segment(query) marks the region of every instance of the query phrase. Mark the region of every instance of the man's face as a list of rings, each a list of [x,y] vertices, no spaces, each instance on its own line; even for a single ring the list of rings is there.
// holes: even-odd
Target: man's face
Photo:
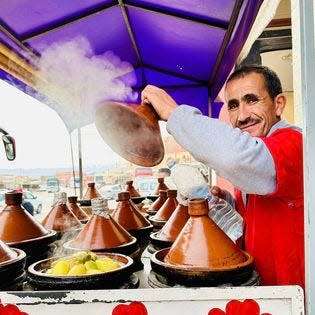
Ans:
[[[273,101],[270,96],[265,85],[264,75],[257,73],[249,73],[243,77],[230,81],[226,86],[226,96],[231,124],[235,128],[239,128],[243,131],[247,131],[251,136],[266,136],[273,125],[278,122],[285,105],[285,97],[280,93]]]

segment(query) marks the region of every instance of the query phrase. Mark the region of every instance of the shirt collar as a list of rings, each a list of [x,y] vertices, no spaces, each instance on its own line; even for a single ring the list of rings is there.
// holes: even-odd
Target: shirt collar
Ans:
[[[280,120],[272,126],[267,135],[267,137],[271,135],[272,133],[278,129],[283,128],[291,128],[296,129],[300,131],[301,131],[301,129],[288,123],[286,120],[280,119],[282,120]]]

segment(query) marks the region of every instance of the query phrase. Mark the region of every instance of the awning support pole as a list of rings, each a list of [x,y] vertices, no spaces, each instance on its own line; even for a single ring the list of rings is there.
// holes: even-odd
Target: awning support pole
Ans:
[[[314,270],[315,262],[315,170],[315,105],[314,107],[315,93],[314,85],[315,79],[315,48],[314,44],[315,32],[314,17],[315,11],[315,0],[300,1],[296,0],[292,0],[291,5],[293,48],[293,62],[295,105],[297,109],[303,109],[304,162],[304,192],[305,214],[305,266],[306,288],[305,292],[306,296],[306,314],[311,315],[315,315],[315,274]]]
[[[80,199],[82,199],[83,195],[83,176],[82,159],[82,151],[81,134],[81,128],[78,128],[78,145],[79,163],[79,170],[80,188]]]

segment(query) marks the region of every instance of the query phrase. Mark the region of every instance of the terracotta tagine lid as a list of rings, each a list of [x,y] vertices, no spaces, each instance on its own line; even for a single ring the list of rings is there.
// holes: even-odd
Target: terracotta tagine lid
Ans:
[[[91,182],[86,185],[88,186],[83,198],[83,200],[91,200],[95,198],[101,197],[101,195],[97,190],[95,187],[95,183],[93,182]]]
[[[163,190],[167,191],[169,189],[165,183],[164,182],[164,178],[158,178],[158,185],[154,194],[155,195],[159,195],[159,193],[161,190],[165,191]]]
[[[130,197],[140,197],[140,193],[137,191],[133,185],[133,181],[127,181],[126,184],[126,189],[125,189],[128,193],[129,191]]]
[[[188,213],[188,206],[182,205],[183,204],[178,204],[174,212],[173,212],[171,216],[163,227],[158,233],[157,231],[156,237],[161,240],[170,242],[174,242],[177,237],[189,219],[190,217]]]
[[[69,196],[68,199],[68,206],[69,208],[72,212],[78,219],[80,221],[87,221],[89,218],[89,216],[78,206],[77,201],[78,197],[76,196]]]
[[[137,208],[137,206],[131,202],[129,192],[119,192],[118,195],[118,203],[117,208],[113,211],[112,215],[113,219],[126,229],[128,231],[135,230],[150,226],[150,223]]]
[[[101,104],[96,113],[95,120],[96,127],[103,139],[114,151],[127,160],[137,165],[149,167],[154,166],[160,163],[164,156],[164,148],[158,123],[159,117],[151,105],[144,104],[140,105],[134,104],[124,104],[111,101]]]
[[[244,263],[247,259],[246,254],[240,250],[226,234],[209,218],[208,214],[209,210],[207,201],[204,199],[198,199],[189,201],[188,210],[190,218],[173,244],[164,259],[164,262],[171,265],[182,266],[189,268],[216,269],[223,269],[235,268],[236,265]]]
[[[167,193],[167,199],[165,202],[153,217],[152,219],[156,220],[157,221],[167,221],[170,217],[174,211],[178,204],[178,202],[176,198],[177,194],[177,190],[168,190]]]
[[[42,225],[48,229],[51,229],[57,232],[62,232],[60,233],[71,231],[82,228],[82,224],[78,219],[68,207],[66,203],[67,199],[67,196],[65,192],[57,193],[55,197],[56,201],[54,205],[53,205],[51,209],[43,220]]]
[[[69,247],[73,248],[91,250],[102,250],[114,248],[124,245],[133,243],[135,239],[118,223],[109,215],[108,210],[107,200],[102,198],[97,198],[92,200],[93,215],[85,226],[82,230],[73,240],[68,243]]]
[[[27,240],[45,236],[51,233],[44,227],[30,214],[22,207],[22,193],[18,192],[9,192],[5,194],[5,201],[6,205],[4,209],[0,212],[0,239],[7,243],[14,243]]]
[[[161,190],[159,193],[159,197],[155,200],[149,208],[147,212],[155,213],[160,209],[167,199],[167,191],[165,190]]]
[[[0,239],[0,263],[8,261],[13,259],[17,257],[19,255],[15,252],[8,246],[2,241]]]

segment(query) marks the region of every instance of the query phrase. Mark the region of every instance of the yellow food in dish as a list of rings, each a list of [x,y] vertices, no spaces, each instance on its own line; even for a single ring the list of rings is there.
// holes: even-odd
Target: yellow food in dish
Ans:
[[[72,276],[89,275],[107,272],[115,270],[120,268],[121,266],[119,262],[115,260],[108,257],[98,257],[95,253],[91,252],[79,252],[69,256],[63,257],[55,261],[51,264],[51,268],[46,270],[45,273],[50,275],[61,276]]]

